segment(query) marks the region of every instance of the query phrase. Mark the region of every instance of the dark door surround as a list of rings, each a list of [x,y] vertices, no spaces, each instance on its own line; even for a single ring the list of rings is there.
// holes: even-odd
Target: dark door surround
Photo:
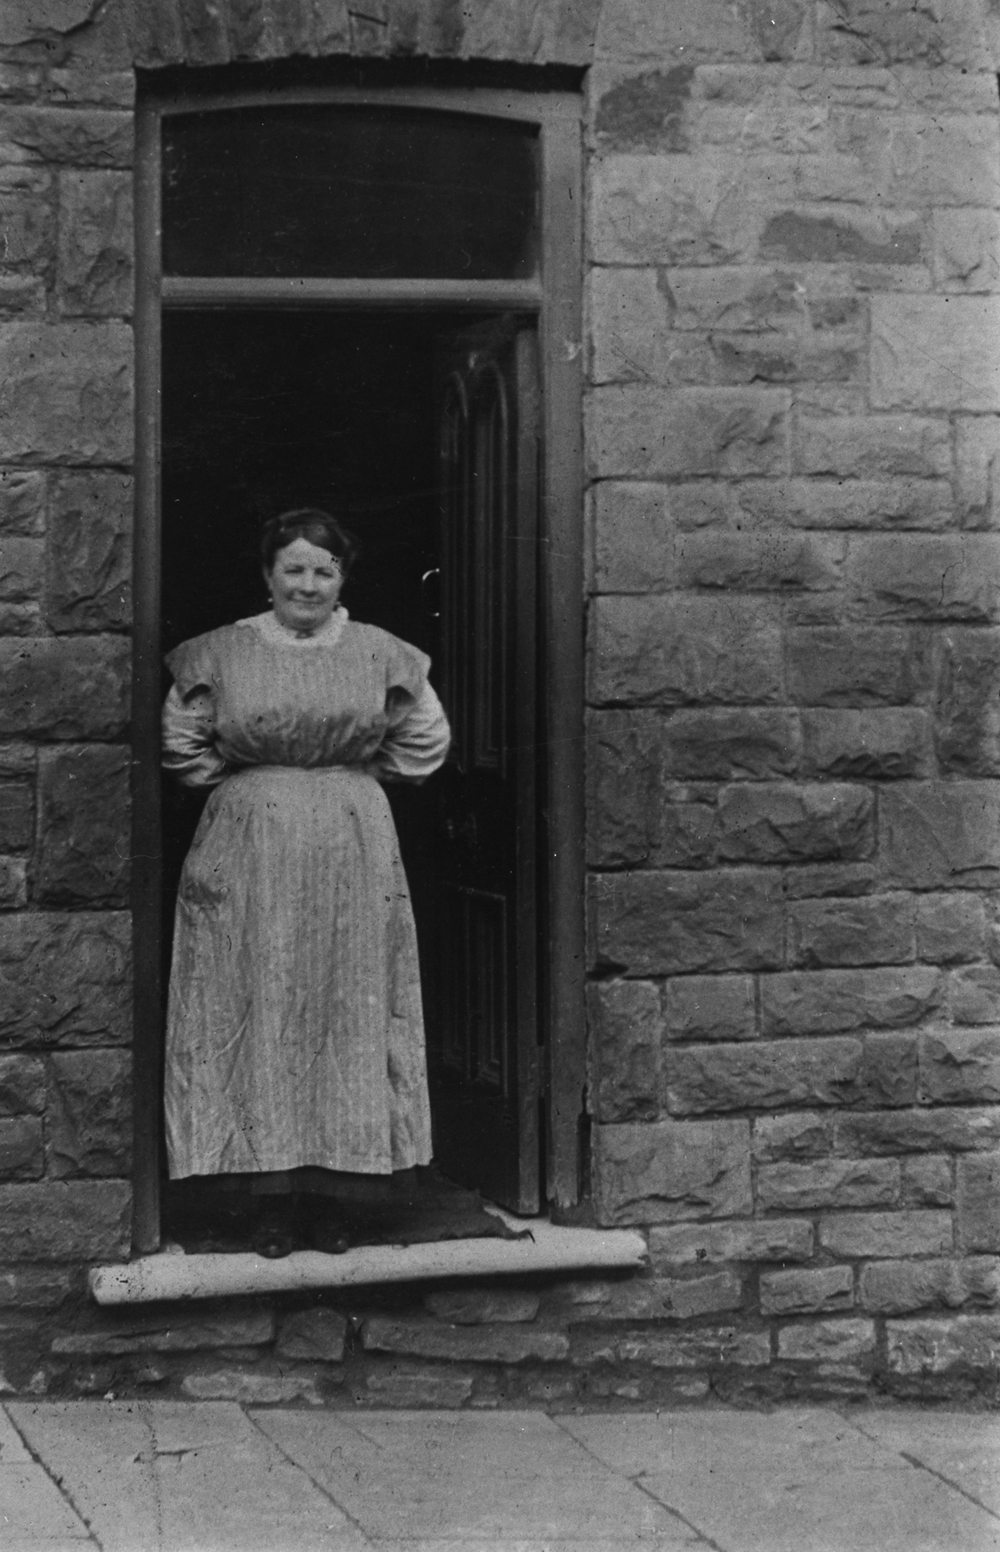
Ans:
[[[580,1142],[585,1073],[582,766],[584,545],[582,509],[581,340],[581,104],[576,94],[495,90],[371,89],[335,88],[142,101],[137,114],[136,392],[137,396],[134,706],[133,722],[135,1041],[135,1202],[133,1242],[138,1253],[158,1248],[161,1051],[160,891],[159,886],[160,503],[159,476],[160,316],[163,306],[297,306],[351,308],[440,306],[537,314],[543,411],[542,420],[540,622],[545,648],[543,719],[546,751],[542,816],[549,873],[545,936],[540,948],[547,972],[542,1017],[546,1030],[547,1196],[556,1209],[568,1209],[578,1201],[582,1171]],[[538,126],[540,147],[541,273],[536,279],[505,281],[268,280],[163,278],[160,265],[160,124],[165,113],[280,102],[351,102],[386,108],[406,106],[517,119]]]

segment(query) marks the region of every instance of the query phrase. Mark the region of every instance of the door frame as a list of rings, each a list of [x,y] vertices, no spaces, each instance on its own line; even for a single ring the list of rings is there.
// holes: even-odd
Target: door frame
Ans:
[[[162,1009],[160,863],[160,490],[161,310],[166,306],[389,308],[447,307],[537,313],[542,393],[540,655],[544,668],[541,708],[544,742],[542,830],[548,887],[544,911],[548,984],[543,1006],[547,1192],[554,1208],[569,1209],[581,1196],[581,1141],[585,1078],[583,709],[584,705],[584,541],[582,443],[582,97],[571,91],[329,86],[144,97],[137,106],[136,183],[136,515],[134,545],[133,770],[134,1136],[134,1250],[146,1254],[159,1248],[162,1061]],[[541,278],[509,281],[186,279],[161,276],[160,125],[167,114],[239,107],[327,103],[420,108],[518,120],[538,127]]]

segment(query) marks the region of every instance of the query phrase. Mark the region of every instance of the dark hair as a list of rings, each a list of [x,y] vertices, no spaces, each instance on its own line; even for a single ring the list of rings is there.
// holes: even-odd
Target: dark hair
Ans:
[[[260,556],[265,570],[271,572],[277,554],[298,538],[304,538],[309,542],[328,551],[337,559],[345,576],[349,573],[357,552],[357,542],[352,534],[326,512],[317,508],[308,507],[287,511],[268,520],[262,527],[260,537]]]

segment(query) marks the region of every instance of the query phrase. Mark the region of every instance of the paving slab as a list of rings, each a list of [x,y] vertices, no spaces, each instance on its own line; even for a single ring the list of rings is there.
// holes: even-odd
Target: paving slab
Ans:
[[[4,1552],[60,1552],[64,1549],[80,1549],[93,1545],[88,1529],[40,1465],[28,1464],[0,1465],[0,1545]]]
[[[563,1551],[565,1543],[648,1544],[662,1552],[692,1552],[699,1540],[670,1511],[591,1456],[551,1419],[538,1412],[458,1413],[324,1414],[272,1410],[253,1414],[260,1428],[344,1507],[368,1535],[378,1541],[436,1544],[461,1538],[462,1545],[523,1543],[532,1547],[552,1537]]]
[[[602,1461],[628,1475],[712,1541],[721,1552],[874,1552],[1000,1552],[1000,1521],[941,1480],[907,1462],[900,1453],[862,1435],[834,1413],[797,1409],[770,1415],[742,1414],[562,1418],[559,1422]]]
[[[334,1547],[340,1552],[357,1552],[369,1544],[338,1506],[289,1462],[237,1406],[229,1403],[139,1402],[8,1403],[7,1410],[33,1450],[44,1461],[90,1526],[103,1552],[307,1552]]]
[[[924,1468],[941,1476],[996,1515],[1000,1516],[1000,1419],[982,1414],[930,1411],[913,1408],[900,1409],[885,1413],[867,1412],[851,1418],[852,1423],[867,1437],[920,1463]]]

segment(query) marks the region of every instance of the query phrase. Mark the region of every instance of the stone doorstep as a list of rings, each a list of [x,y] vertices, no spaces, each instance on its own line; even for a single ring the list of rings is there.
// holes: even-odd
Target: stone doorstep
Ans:
[[[465,1239],[410,1246],[363,1246],[338,1256],[304,1250],[278,1260],[267,1260],[251,1253],[187,1255],[177,1251],[165,1251],[122,1264],[93,1267],[89,1275],[90,1292],[98,1304],[108,1306],[183,1299],[202,1299],[325,1288],[346,1287],[465,1277],[644,1266],[648,1260],[645,1238],[634,1229],[601,1230],[553,1225],[547,1217],[527,1220],[494,1209],[514,1230],[530,1228],[531,1239]]]

